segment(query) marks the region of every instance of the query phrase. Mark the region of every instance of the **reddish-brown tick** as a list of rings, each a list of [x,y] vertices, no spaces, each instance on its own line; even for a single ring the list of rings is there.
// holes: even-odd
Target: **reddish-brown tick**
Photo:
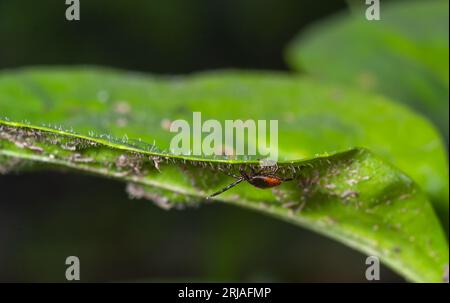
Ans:
[[[259,171],[255,171],[251,166],[251,174],[247,173],[242,167],[239,171],[241,175],[226,174],[237,179],[232,183],[220,190],[207,197],[209,199],[222,193],[230,189],[243,181],[246,181],[252,185],[258,188],[262,189],[271,188],[279,185],[285,181],[291,181],[293,178],[282,178],[276,175],[279,167],[275,167],[275,170],[271,169],[268,170],[263,168],[263,169]]]

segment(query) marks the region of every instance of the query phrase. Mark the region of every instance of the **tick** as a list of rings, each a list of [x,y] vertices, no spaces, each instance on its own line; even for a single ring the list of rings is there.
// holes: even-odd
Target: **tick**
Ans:
[[[276,175],[278,168],[276,165],[274,170],[273,168],[268,170],[263,168],[259,171],[255,171],[251,166],[251,173],[247,173],[242,167],[239,171],[240,175],[226,174],[234,178],[237,180],[220,190],[207,197],[209,199],[222,193],[228,190],[237,185],[243,181],[246,181],[252,185],[258,188],[263,189],[271,188],[279,185],[286,181],[291,181],[293,178],[282,178]]]

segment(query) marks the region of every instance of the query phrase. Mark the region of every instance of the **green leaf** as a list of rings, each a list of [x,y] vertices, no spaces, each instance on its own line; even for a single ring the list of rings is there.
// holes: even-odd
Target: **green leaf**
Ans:
[[[303,78],[271,73],[220,72],[181,77],[154,78],[134,73],[88,68],[41,69],[3,72],[0,76],[0,115],[5,116],[0,121],[0,171],[59,168],[88,172],[119,179],[128,183],[127,189],[132,197],[149,199],[164,208],[179,208],[204,202],[205,197],[234,181],[228,174],[252,167],[257,169],[258,161],[254,158],[208,158],[200,156],[174,156],[168,151],[173,134],[167,127],[175,119],[192,120],[192,111],[202,112],[202,120],[264,120],[277,119],[279,123],[279,175],[294,178],[270,190],[261,190],[243,182],[212,201],[235,204],[273,215],[333,238],[368,254],[376,255],[408,279],[415,281],[441,281],[448,262],[448,244],[442,228],[429,201],[433,201],[436,207],[448,208],[447,165],[445,151],[439,137],[427,121],[382,97],[322,84]],[[408,138],[412,132],[415,140]]]
[[[448,1],[398,1],[400,2],[380,4],[381,21],[366,21],[364,10],[352,15],[348,13],[339,15],[313,26],[299,35],[288,48],[286,54],[287,60],[293,68],[317,76],[335,83],[341,83],[371,91],[382,93],[406,104],[429,117],[439,128],[448,142],[449,108],[449,39],[449,10]]]

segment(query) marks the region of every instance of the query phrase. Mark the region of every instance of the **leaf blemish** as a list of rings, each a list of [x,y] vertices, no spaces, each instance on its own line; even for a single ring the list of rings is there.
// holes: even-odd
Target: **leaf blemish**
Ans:
[[[168,197],[159,194],[155,192],[151,192],[147,191],[144,187],[134,183],[128,183],[126,187],[126,191],[131,199],[144,199],[152,201],[156,205],[161,208],[165,210],[169,210],[175,207],[176,205],[170,202]],[[184,206],[178,205],[177,209],[180,209]]]
[[[114,104],[114,111],[119,114],[126,115],[130,113],[131,112],[131,108],[130,104],[126,101],[119,101]]]

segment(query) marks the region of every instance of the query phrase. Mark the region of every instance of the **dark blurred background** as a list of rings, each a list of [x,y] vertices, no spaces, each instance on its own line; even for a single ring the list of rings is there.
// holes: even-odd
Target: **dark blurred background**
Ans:
[[[76,254],[81,260],[81,281],[255,281],[296,282],[365,281],[365,256],[338,243],[293,225],[243,209],[225,205],[204,205],[195,209],[163,211],[148,201],[128,199],[122,183],[93,176],[71,174],[62,172],[39,172],[0,176],[0,281],[65,281],[65,257]],[[34,65],[95,64],[161,74],[181,74],[220,68],[287,70],[283,57],[284,46],[300,31],[310,24],[346,8],[346,1],[254,0],[139,0],[131,1],[81,0],[81,21],[65,21],[65,0],[0,0],[0,69]],[[403,281],[384,266],[381,273],[382,281]]]
[[[300,29],[314,21],[346,8],[346,1],[281,0],[117,0],[113,1],[101,0],[80,0],[81,20],[69,22],[65,20],[65,0],[46,0],[37,2],[32,0],[0,0],[0,68],[40,64],[89,64],[104,65],[156,73],[187,73],[202,70],[219,68],[286,69],[282,54],[285,45]]]

